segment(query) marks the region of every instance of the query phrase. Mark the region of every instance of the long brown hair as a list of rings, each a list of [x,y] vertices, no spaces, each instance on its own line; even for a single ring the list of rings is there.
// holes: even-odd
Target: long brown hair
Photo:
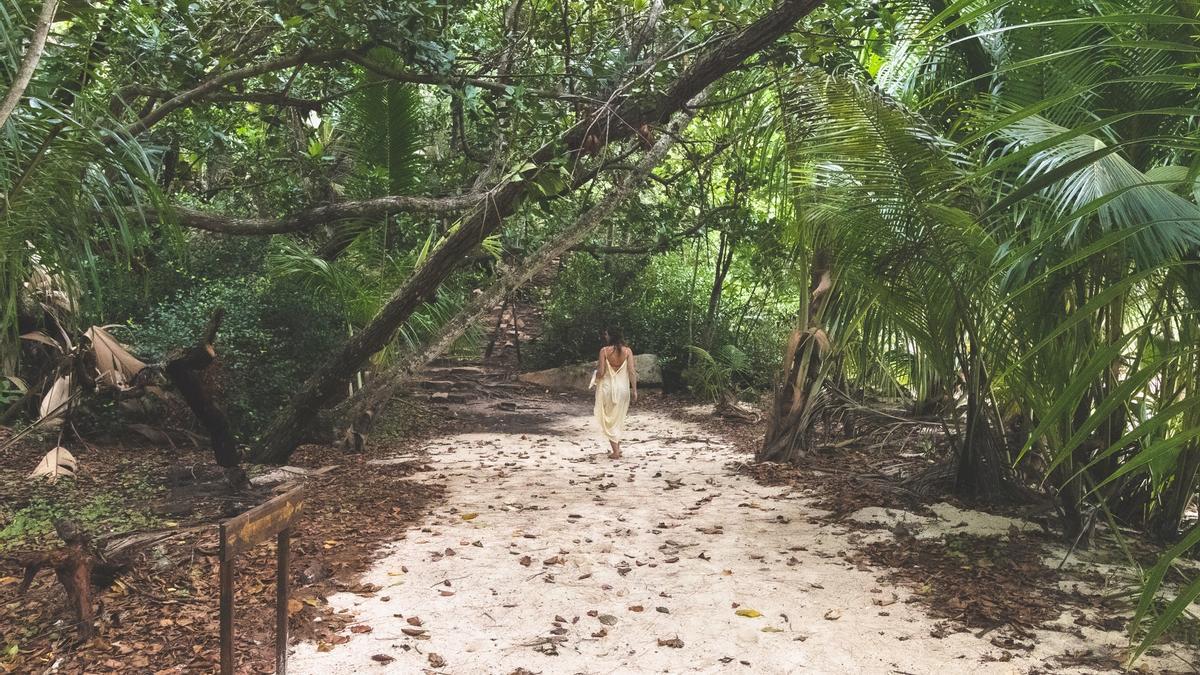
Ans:
[[[623,352],[625,345],[620,327],[610,326],[604,331],[607,339],[607,346],[611,346],[619,352]]]

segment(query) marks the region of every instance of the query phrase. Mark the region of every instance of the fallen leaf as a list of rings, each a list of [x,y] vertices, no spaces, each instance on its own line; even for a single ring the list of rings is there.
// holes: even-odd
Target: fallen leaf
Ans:
[[[756,610],[748,608],[741,608],[736,610],[736,615],[749,618],[756,618],[762,616],[760,612]]]
[[[438,654],[432,652],[428,654],[428,660],[431,666],[435,668],[440,668],[445,667],[446,663],[445,659]]]
[[[614,625],[618,622],[617,617],[609,614],[602,614],[598,616],[598,619],[602,624],[610,626]]]
[[[32,472],[28,477],[33,478],[45,476],[49,482],[53,482],[62,476],[73,477],[78,468],[78,463],[74,456],[65,448],[57,446],[46,453]]]
[[[824,615],[825,620],[838,620],[841,616],[840,610],[836,609],[829,609]]]
[[[461,515],[462,520],[467,521],[473,520],[478,517],[478,513],[473,512],[467,513]]]
[[[396,660],[394,657],[384,654],[376,654],[371,657],[372,660],[384,665],[386,665]]]
[[[682,648],[685,644],[678,637],[667,639],[658,638],[657,643],[660,646],[675,648]]]
[[[879,606],[888,606],[895,603],[897,601],[898,597],[894,592],[889,599],[884,599],[876,598],[872,599],[873,604]]]

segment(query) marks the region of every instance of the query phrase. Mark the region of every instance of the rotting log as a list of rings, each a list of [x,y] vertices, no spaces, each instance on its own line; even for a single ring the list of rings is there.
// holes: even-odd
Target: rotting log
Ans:
[[[200,423],[208,432],[216,463],[222,468],[229,483],[236,490],[248,489],[250,485],[245,473],[240,466],[240,456],[237,449],[237,443],[225,412],[203,375],[216,359],[214,342],[224,314],[223,308],[217,308],[213,313],[204,331],[196,344],[190,347],[177,349],[168,354],[164,370],[165,374],[179,392]]]

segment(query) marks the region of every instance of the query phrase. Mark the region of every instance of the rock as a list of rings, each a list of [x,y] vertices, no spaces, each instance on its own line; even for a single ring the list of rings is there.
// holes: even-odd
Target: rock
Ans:
[[[518,379],[526,383],[556,390],[567,390],[586,391],[595,365],[595,361],[521,374]],[[662,386],[662,373],[655,354],[637,354],[635,358],[639,387],[650,386]]]

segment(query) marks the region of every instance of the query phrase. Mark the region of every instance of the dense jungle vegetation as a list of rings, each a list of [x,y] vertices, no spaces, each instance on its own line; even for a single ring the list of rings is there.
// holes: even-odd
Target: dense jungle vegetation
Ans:
[[[475,340],[491,327],[478,320],[502,300],[520,297],[541,307],[541,334],[523,366],[548,367],[594,359],[600,330],[618,323],[636,351],[660,356],[667,387],[725,405],[762,401],[770,417],[758,460],[797,463],[879,409],[944,425],[951,458],[915,482],[972,500],[1014,503],[1052,496],[1067,540],[1085,546],[1099,524],[1109,533],[1135,530],[1160,543],[1164,556],[1143,572],[1145,587],[1131,631],[1145,649],[1200,595],[1200,577],[1156,603],[1167,570],[1200,543],[1195,507],[1200,480],[1200,7],[1196,0],[725,0],[290,1],[0,0],[0,423],[115,427],[132,420],[127,393],[148,385],[135,375],[105,377],[91,346],[110,334],[146,364],[172,364],[201,337],[218,307],[223,429],[213,439],[218,464],[281,463],[320,424],[361,427],[422,364]]]

